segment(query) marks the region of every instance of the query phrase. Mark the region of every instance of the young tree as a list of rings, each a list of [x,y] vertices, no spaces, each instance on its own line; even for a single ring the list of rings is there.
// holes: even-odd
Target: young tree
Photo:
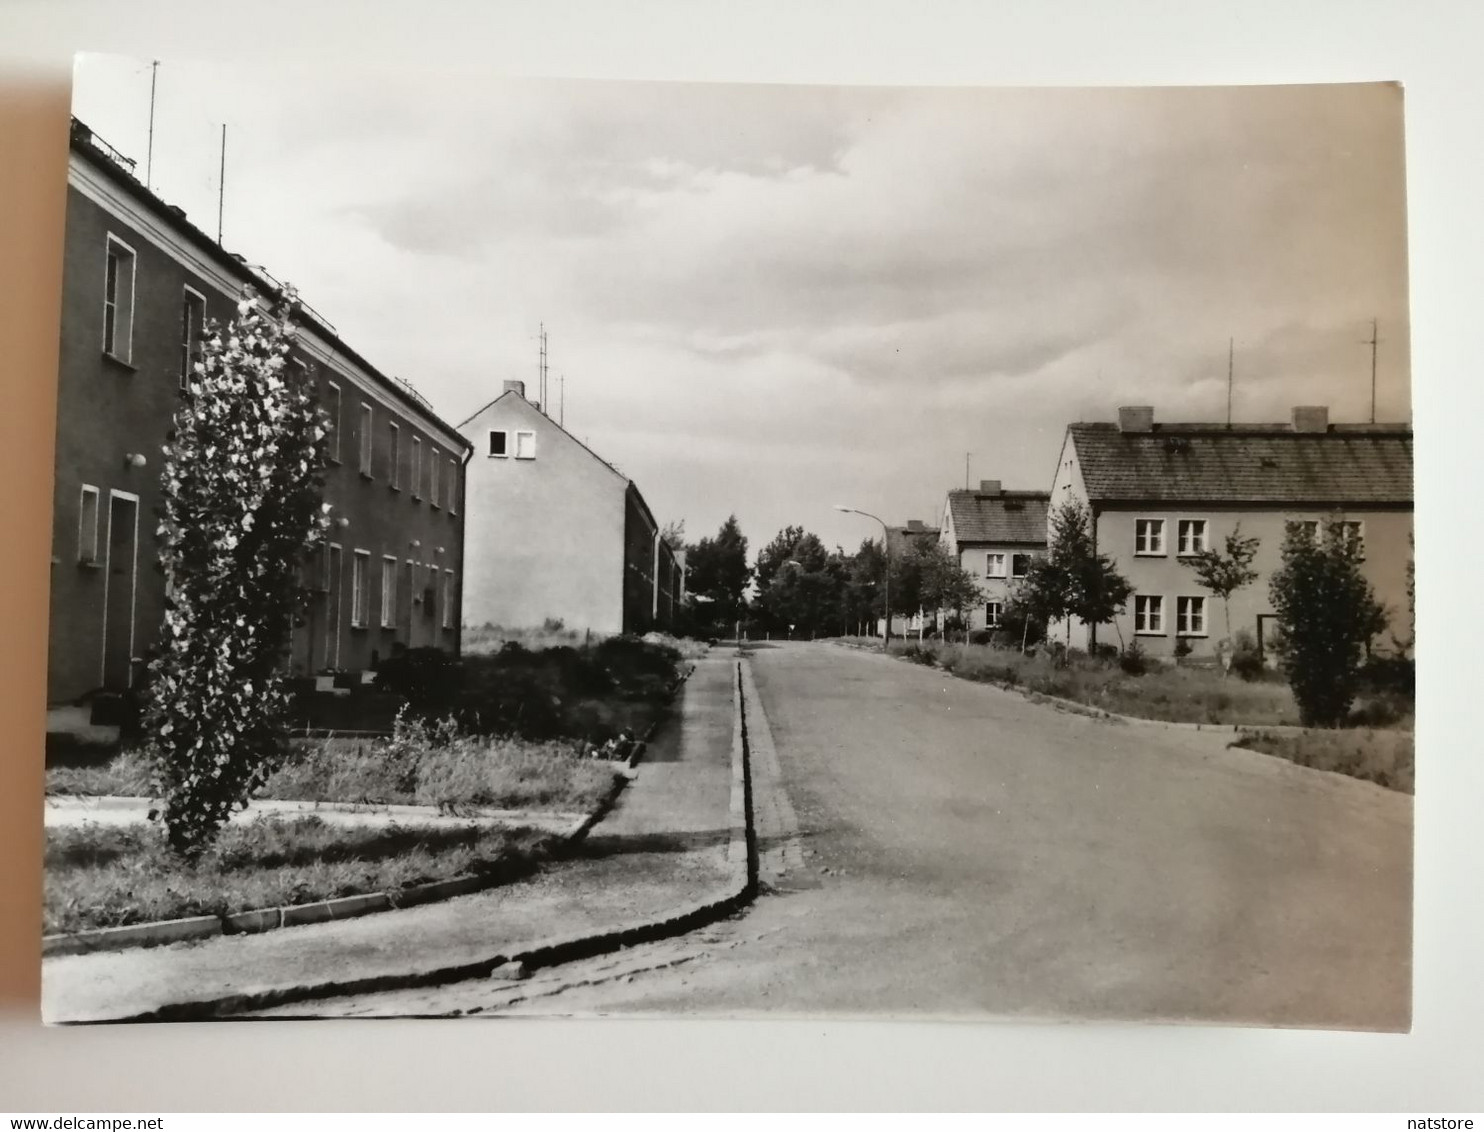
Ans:
[[[327,429],[308,387],[287,372],[297,295],[287,286],[275,310],[266,313],[251,290],[245,289],[230,325],[210,324],[163,455],[160,554],[170,589],[146,721],[171,849],[189,858],[204,849],[233,811],[243,806],[286,748],[286,698],[281,673],[302,591],[300,578],[307,552],[321,537],[329,519],[320,488]]]
[[[923,609],[950,611],[963,621],[969,608],[979,603],[983,596],[978,578],[963,568],[959,560],[940,543],[918,543],[913,552],[920,578],[921,598]]]
[[[1360,668],[1370,641],[1386,627],[1386,614],[1360,569],[1365,557],[1358,541],[1350,537],[1339,519],[1324,523],[1323,538],[1316,538],[1297,523],[1287,523],[1280,568],[1270,580],[1270,594],[1284,643],[1281,664],[1299,707],[1301,719],[1306,726],[1333,727],[1342,723],[1355,696]]]
[[[1223,552],[1208,548],[1184,563],[1194,571],[1199,584],[1214,596],[1219,597],[1223,604],[1227,643],[1231,641],[1231,627],[1229,601],[1232,594],[1250,584],[1258,577],[1258,571],[1251,567],[1261,541],[1255,537],[1243,537],[1238,524],[1225,538]]]
[[[686,548],[684,537],[685,524],[684,520],[674,520],[665,524],[661,532],[661,540],[667,544],[674,551],[680,551]]]
[[[1059,506],[1050,517],[1050,536],[1047,556],[1033,560],[1016,596],[1025,612],[1039,621],[1065,623],[1065,646],[1070,649],[1071,618],[1075,617],[1096,630],[1096,626],[1112,621],[1126,604],[1133,587],[1117,572],[1109,558],[1094,551],[1089,514],[1079,500],[1071,499]]]

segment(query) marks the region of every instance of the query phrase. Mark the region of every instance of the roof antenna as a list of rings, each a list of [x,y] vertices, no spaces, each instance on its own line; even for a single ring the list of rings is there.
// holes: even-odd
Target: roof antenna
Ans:
[[[1232,429],[1232,407],[1234,364],[1234,338],[1229,338],[1228,378],[1227,387],[1227,428]]]
[[[969,490],[970,486],[970,458],[972,453],[966,452],[965,457],[965,490]]]
[[[151,189],[153,140],[156,96],[156,84],[159,61],[155,60],[151,64],[151,92],[150,97],[146,173],[146,188]]]
[[[222,242],[222,225],[224,201],[225,146],[226,140],[226,124],[222,123],[221,135],[219,183],[218,238],[219,247]]]
[[[1370,423],[1375,424],[1377,419],[1376,402],[1377,348],[1380,342],[1377,331],[1378,324],[1377,319],[1372,318],[1372,336],[1363,343],[1371,346],[1371,390]]]

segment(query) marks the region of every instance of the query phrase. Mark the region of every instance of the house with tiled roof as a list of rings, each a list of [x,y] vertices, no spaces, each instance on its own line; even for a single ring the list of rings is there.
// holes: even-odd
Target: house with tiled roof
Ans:
[[[1090,509],[1096,546],[1134,586],[1129,605],[1104,636],[1138,643],[1153,656],[1174,655],[1182,640],[1193,657],[1214,655],[1218,641],[1246,629],[1262,647],[1271,643],[1276,619],[1268,594],[1269,579],[1279,566],[1287,522],[1300,522],[1317,535],[1334,518],[1365,548],[1364,572],[1391,619],[1389,635],[1405,641],[1413,634],[1406,587],[1413,519],[1412,431],[1409,425],[1330,423],[1326,407],[1295,407],[1289,422],[1272,424],[1156,423],[1151,406],[1121,407],[1118,421],[1069,424],[1051,489],[1051,509],[1074,497]],[[1220,601],[1199,586],[1190,561],[1204,549],[1223,549],[1226,536],[1240,526],[1243,537],[1257,537],[1256,580],[1230,598],[1231,626],[1225,625]],[[1087,628],[1074,625],[1074,643]]]
[[[557,621],[567,629],[605,634],[638,633],[671,627],[683,592],[682,568],[637,485],[527,398],[524,381],[505,381],[502,393],[457,426],[474,450],[467,469],[467,545],[464,586],[463,623],[470,628],[532,629]]]
[[[1044,553],[1046,547],[1048,492],[1036,491],[1004,490],[1000,480],[982,480],[977,489],[948,492],[938,540],[964,569],[979,579],[983,601],[970,615],[969,629],[997,628],[1016,582],[1025,576],[1033,557]]]

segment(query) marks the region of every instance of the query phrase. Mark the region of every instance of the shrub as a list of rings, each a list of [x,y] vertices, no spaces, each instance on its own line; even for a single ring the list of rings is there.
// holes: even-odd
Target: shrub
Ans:
[[[1265,665],[1253,634],[1246,630],[1239,630],[1233,638],[1230,671],[1243,680],[1250,682],[1261,679],[1265,672]]]
[[[1182,659],[1192,654],[1193,649],[1188,639],[1183,637],[1177,639],[1172,651],[1174,656],[1177,660]]]
[[[1119,666],[1122,671],[1130,675],[1141,676],[1148,672],[1149,662],[1146,652],[1136,640],[1125,649],[1119,658]]]
[[[968,643],[975,645],[986,646],[990,645],[993,639],[994,634],[988,630],[972,630],[968,636]]]

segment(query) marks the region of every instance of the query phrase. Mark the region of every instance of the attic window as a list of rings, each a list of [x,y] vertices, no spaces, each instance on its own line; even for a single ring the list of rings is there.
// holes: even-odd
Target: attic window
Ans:
[[[507,457],[508,432],[501,430],[490,430],[489,435],[489,441],[488,456],[493,457]]]
[[[1188,451],[1189,447],[1189,441],[1182,437],[1167,437],[1164,442],[1164,448],[1167,453],[1175,453]]]

